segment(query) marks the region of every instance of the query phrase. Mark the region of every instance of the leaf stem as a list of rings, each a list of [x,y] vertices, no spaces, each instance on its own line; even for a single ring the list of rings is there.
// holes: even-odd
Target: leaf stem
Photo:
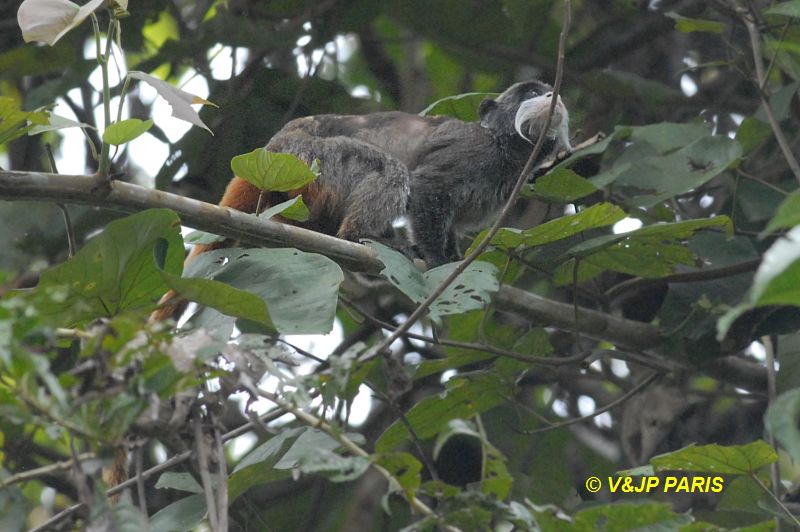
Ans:
[[[750,472],[749,477],[755,481],[758,486],[770,496],[773,500],[781,509],[792,521],[797,527],[800,527],[800,520],[787,508],[776,494],[772,492],[772,490],[759,479],[755,472]]]
[[[115,20],[112,13],[111,16],[106,36],[106,43],[105,52],[101,53],[99,26],[96,15],[92,14],[92,20],[95,33],[97,61],[100,66],[102,75],[102,93],[104,117],[104,131],[111,123],[111,99],[108,67],[115,24]],[[103,142],[100,155],[98,170],[98,174],[102,179],[107,180],[110,167],[110,144]]]

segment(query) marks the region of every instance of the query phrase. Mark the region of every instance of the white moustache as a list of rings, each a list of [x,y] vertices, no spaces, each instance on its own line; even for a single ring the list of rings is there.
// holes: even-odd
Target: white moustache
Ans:
[[[538,96],[522,102],[516,114],[514,124],[515,129],[520,136],[532,144],[531,136],[540,136],[552,101],[550,96]],[[565,148],[571,150],[569,139],[569,123],[568,112],[559,95],[557,102],[546,137],[551,138],[558,138]],[[527,130],[528,134],[523,133],[522,126],[528,124]]]

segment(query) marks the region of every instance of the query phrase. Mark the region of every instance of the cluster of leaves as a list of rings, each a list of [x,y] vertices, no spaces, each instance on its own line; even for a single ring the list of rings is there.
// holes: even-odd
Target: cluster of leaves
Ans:
[[[745,525],[752,530],[772,530],[776,519],[796,526],[796,503],[764,474],[780,455],[760,439],[765,428],[784,452],[783,478],[796,486],[800,451],[798,365],[800,286],[800,177],[785,169],[797,165],[773,137],[800,130],[793,106],[800,76],[796,54],[800,3],[791,0],[765,10],[703,10],[708,19],[654,13],[653,28],[732,47],[721,35],[750,27],[772,58],[763,97],[751,93],[740,63],[705,60],[694,76],[701,89],[708,76],[738,76],[729,93],[748,103],[711,106],[713,127],[675,115],[652,115],[661,104],[687,101],[662,82],[615,70],[591,73],[575,91],[627,101],[642,116],[618,115],[640,125],[616,126],[606,138],[556,162],[524,192],[534,205],[545,201],[559,214],[531,228],[477,234],[469,249],[490,238],[488,250],[433,302],[422,325],[381,358],[374,346],[455,269],[453,263],[422,273],[406,256],[372,242],[391,287],[340,297],[345,276],[336,261],[292,248],[211,250],[183,268],[184,243],[212,244],[226,238],[225,229],[181,237],[179,216],[167,209],[149,209],[118,220],[87,223],[81,234],[102,227],[70,259],[25,271],[36,251],[23,247],[6,263],[0,302],[0,524],[12,531],[45,522],[44,511],[80,503],[64,515],[96,529],[191,530],[205,522],[218,529],[259,529],[265,520],[277,529],[346,528],[364,518],[347,509],[370,500],[369,527],[478,530],[512,526],[521,530],[632,529],[703,530]],[[174,115],[218,136],[193,130],[178,142],[155,182],[164,188],[184,163],[191,177],[208,172],[218,190],[232,171],[262,190],[284,192],[301,188],[324,172],[324,161],[309,166],[290,155],[230,148],[245,132],[237,113],[269,133],[285,121],[285,109],[342,111],[360,108],[340,89],[366,83],[399,105],[404,99],[380,66],[402,56],[395,42],[411,28],[439,96],[457,91],[444,72],[474,80],[477,89],[495,89],[502,77],[475,53],[526,47],[529,22],[551,37],[540,49],[554,56],[558,16],[550,2],[500,2],[474,9],[408,1],[380,9],[367,0],[343,7],[335,24],[326,17],[278,2],[238,12],[213,1],[178,13],[150,1],[127,11],[127,2],[25,0],[17,13],[25,40],[84,43],[90,19],[102,78],[103,123],[93,130],[91,101],[78,121],[63,119],[35,99],[89,85],[84,74],[46,81],[25,98],[0,96],[0,143],[27,141],[64,127],[82,127],[101,184],[125,163],[123,148],[146,133],[163,137],[153,119],[111,117],[111,90],[123,102],[142,81],[170,103]],[[245,92],[267,85],[273,98],[236,101],[234,88],[216,89],[235,118],[222,123],[203,120],[190,104],[210,104],[155,76],[216,42],[248,49],[253,60],[231,83]],[[627,464],[650,460],[648,466],[619,473],[645,476],[674,471],[725,478],[725,492],[709,502],[715,513],[676,499],[613,502],[612,493],[591,494],[582,487],[589,474],[607,478]],[[279,70],[311,18],[307,57],[352,29],[362,37],[362,53],[341,65],[332,82],[309,76],[297,81],[296,56]],[[110,505],[101,476],[125,445],[135,449],[134,498]],[[131,71],[113,88],[107,79],[113,51],[127,23],[143,25]],[[146,319],[166,291],[202,306],[179,331]],[[482,92],[441,99],[422,113],[475,120]],[[288,335],[329,333],[337,324],[345,336],[337,348],[301,350]],[[260,214],[303,222],[310,214],[299,195]],[[359,431],[347,420],[357,395],[363,388],[378,399]],[[246,431],[259,442],[242,456],[223,445]],[[0,64],[46,49],[23,45],[0,56]],[[592,35],[593,6],[578,8],[582,35]],[[760,338],[768,363],[753,362],[744,349]],[[574,46],[577,66],[603,47]],[[587,119],[596,102],[588,98],[573,116]],[[163,473],[156,454],[167,450],[171,469]],[[638,20],[630,8],[619,7],[621,19]],[[38,277],[34,288],[21,289],[31,271]],[[109,19],[103,50],[99,19]],[[274,35],[257,26],[278,19]],[[388,42],[386,51],[369,47],[370,39]],[[255,409],[265,399],[271,406],[265,415]],[[8,208],[9,232],[19,222]],[[634,220],[636,230],[612,230]],[[308,372],[300,357],[315,361]]]

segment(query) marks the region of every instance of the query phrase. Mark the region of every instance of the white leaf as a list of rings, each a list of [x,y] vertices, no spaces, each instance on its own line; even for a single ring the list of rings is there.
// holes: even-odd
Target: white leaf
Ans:
[[[23,37],[26,42],[36,41],[45,43],[52,46],[66,33],[77,26],[103,4],[104,0],[92,0],[82,7],[68,0],[25,0],[19,7],[17,16],[18,24],[22,31]]]
[[[208,104],[217,107],[213,103],[177,88],[167,82],[155,77],[139,71],[130,71],[128,75],[132,78],[141,80],[147,83],[157,90],[160,96],[168,102],[172,109],[172,116],[203,128],[213,135],[213,133],[200,118],[198,112],[191,107],[191,104]]]

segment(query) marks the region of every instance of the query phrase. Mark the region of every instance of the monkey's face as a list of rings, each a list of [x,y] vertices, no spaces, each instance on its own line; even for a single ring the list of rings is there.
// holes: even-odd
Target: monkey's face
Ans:
[[[505,91],[494,101],[488,100],[484,101],[481,106],[481,111],[482,122],[485,126],[504,129],[513,127],[513,131],[527,141],[534,144],[539,137],[544,135],[549,139],[554,139],[559,142],[560,148],[571,150],[569,139],[569,121],[568,112],[559,95],[549,126],[545,132],[544,128],[552,99],[552,87],[539,81],[528,81],[515,84]]]
[[[549,86],[535,81],[529,87],[527,83],[524,87],[527,98],[521,102],[515,114],[514,127],[518,134],[533,144],[543,134],[549,139],[559,139],[563,147],[569,149],[569,123],[568,112],[559,95],[546,133],[544,128],[552,100],[552,90]]]

